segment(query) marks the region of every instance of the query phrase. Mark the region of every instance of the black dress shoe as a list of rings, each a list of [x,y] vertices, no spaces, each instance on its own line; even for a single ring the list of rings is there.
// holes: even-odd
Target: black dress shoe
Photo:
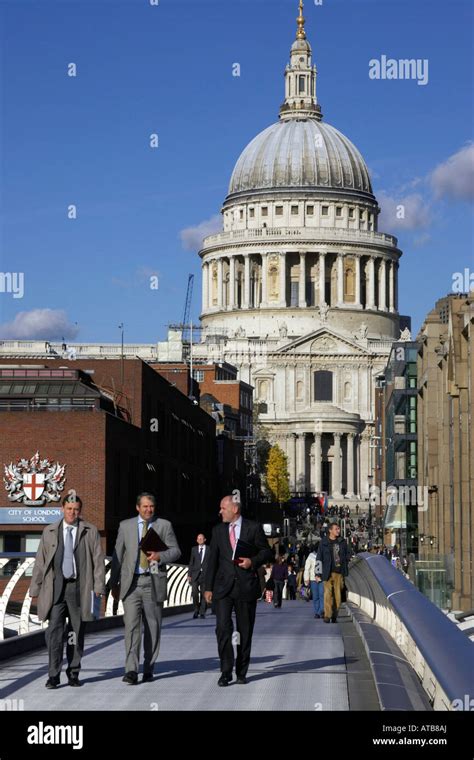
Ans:
[[[320,619],[321,617],[321,615],[316,613],[314,616],[315,619]]]
[[[204,619],[205,617],[205,615],[204,614],[200,614],[199,617],[199,618]]]
[[[330,623],[330,618],[324,617],[324,622],[326,623]]]
[[[218,686],[222,687],[226,686],[230,685],[229,684],[232,680],[232,675],[222,674],[218,681]]]
[[[198,618],[198,614],[196,611],[193,615],[193,619],[194,619]]]
[[[136,685],[138,682],[138,677],[137,672],[133,671],[131,671],[126,673],[122,679],[122,681],[130,685]]]
[[[77,675],[71,675],[69,676],[68,677],[68,684],[69,686],[78,687],[82,685]]]
[[[58,687],[60,682],[60,680],[59,676],[55,677],[49,677],[45,685],[46,688],[50,689],[54,689]]]
[[[143,673],[142,679],[142,683],[149,682],[153,681],[154,679],[153,673],[149,672],[145,672],[147,673]]]
[[[336,623],[337,621],[337,616],[332,616],[331,621],[332,623]]]
[[[238,676],[237,679],[236,683],[239,684],[247,684],[247,678],[244,676]]]

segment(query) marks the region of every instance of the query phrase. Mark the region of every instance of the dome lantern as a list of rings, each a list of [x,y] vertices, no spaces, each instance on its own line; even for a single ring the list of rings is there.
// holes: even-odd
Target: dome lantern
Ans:
[[[316,93],[316,82],[317,70],[311,59],[312,52],[304,28],[305,20],[303,16],[303,0],[299,1],[299,15],[297,19],[297,26],[296,39],[291,47],[290,62],[285,69],[285,100],[280,109],[280,119],[290,119],[315,118],[319,120],[322,116],[320,107],[317,102]]]

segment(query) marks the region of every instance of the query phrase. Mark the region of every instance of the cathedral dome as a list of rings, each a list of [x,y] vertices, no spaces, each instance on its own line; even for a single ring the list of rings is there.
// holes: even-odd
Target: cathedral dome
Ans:
[[[276,123],[259,133],[246,147],[236,163],[230,182],[228,199],[236,194],[275,189],[298,189],[309,190],[330,189],[373,196],[369,173],[363,157],[351,141],[335,128],[315,118],[304,119],[290,118]]]

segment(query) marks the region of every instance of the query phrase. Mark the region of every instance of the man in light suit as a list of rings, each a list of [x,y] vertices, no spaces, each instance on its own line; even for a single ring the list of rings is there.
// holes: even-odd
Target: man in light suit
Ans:
[[[210,556],[205,581],[205,596],[208,603],[215,602],[217,623],[216,632],[221,668],[221,676],[218,681],[218,686],[227,687],[231,681],[234,664],[232,611],[235,610],[237,631],[239,635],[235,665],[238,684],[247,684],[246,676],[249,666],[253,631],[256,613],[257,599],[261,596],[260,583],[257,573],[259,567],[273,560],[273,554],[260,524],[242,517],[240,501],[233,496],[226,496],[220,502],[220,513],[223,522],[213,529],[210,550]],[[238,565],[234,564],[236,546],[239,539],[253,547],[253,557],[240,558]]]
[[[46,527],[43,532],[36,556],[29,592],[34,601],[37,597],[38,618],[42,621],[49,620],[46,636],[49,663],[46,689],[56,689],[59,684],[63,658],[65,625],[67,617],[67,668],[66,673],[69,686],[80,687],[79,675],[84,647],[85,622],[93,620],[92,603],[92,591],[97,598],[105,594],[105,565],[99,531],[95,526],[81,518],[82,501],[72,489],[62,502],[63,519]]]
[[[126,662],[123,681],[130,685],[138,684],[138,676],[142,630],[142,618],[144,623],[144,661],[142,682],[152,681],[154,664],[159,654],[163,603],[167,597],[167,563],[177,562],[181,554],[171,523],[161,518],[154,519],[156,501],[153,494],[143,492],[137,496],[136,507],[139,516],[121,522],[114,551],[110,580],[110,584],[114,597],[122,600],[124,611]],[[139,542],[148,530],[155,530],[168,549],[161,552],[149,552],[145,555],[139,548]]]
[[[188,580],[192,586],[192,594],[194,610],[193,618],[205,618],[206,606],[206,601],[204,595],[204,580],[209,558],[209,552],[204,534],[197,535],[197,546],[192,547],[188,570]]]

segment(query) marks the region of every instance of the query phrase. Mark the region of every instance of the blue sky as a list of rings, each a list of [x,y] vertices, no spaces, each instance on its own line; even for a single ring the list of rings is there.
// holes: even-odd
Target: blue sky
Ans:
[[[0,292],[0,337],[75,338],[79,341],[119,341],[121,321],[125,322],[125,341],[153,342],[165,337],[167,323],[182,319],[188,274],[195,273],[192,318],[198,320],[201,295],[200,263],[196,252],[183,245],[181,232],[210,220],[219,212],[235,162],[248,141],[276,119],[283,96],[283,73],[295,31],[297,0],[160,0],[157,7],[145,0],[0,0],[1,44],[1,172],[0,272],[25,272],[24,298]],[[325,0],[321,6],[305,0],[306,28],[318,69],[317,90],[325,120],[347,135],[357,146],[367,162],[384,215],[383,231],[395,234],[404,253],[400,268],[400,313],[412,314],[415,332],[437,298],[450,290],[454,271],[474,270],[472,212],[468,167],[472,166],[473,112],[472,87],[473,3],[455,0],[448,3],[419,0]],[[423,86],[412,80],[370,80],[369,60],[382,57],[429,59],[429,83]],[[408,216],[400,227],[392,211],[396,204],[405,203]],[[151,150],[148,136],[157,132],[160,147]],[[149,288],[149,277],[158,273],[159,290]],[[77,64],[77,77],[66,76],[68,63]],[[68,219],[67,208],[77,206],[77,219]],[[240,63],[241,77],[232,76],[232,64]]]

